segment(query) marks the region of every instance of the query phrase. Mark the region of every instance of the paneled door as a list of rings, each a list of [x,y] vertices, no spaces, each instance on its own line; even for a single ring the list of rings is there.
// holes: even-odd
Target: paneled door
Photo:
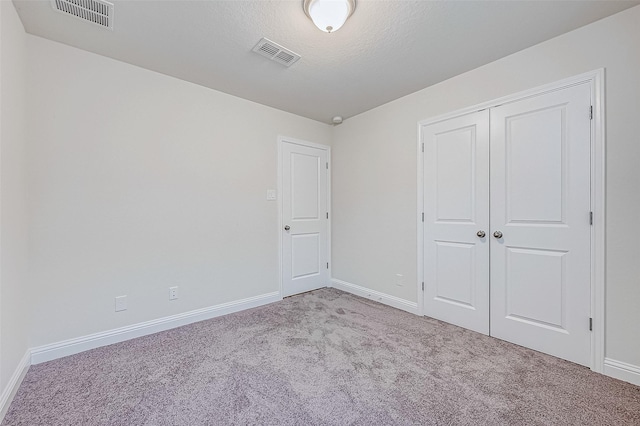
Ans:
[[[425,224],[424,245],[424,306],[426,315],[485,334],[489,332],[489,111],[485,110],[422,127],[421,132],[424,145],[424,220]]]
[[[328,149],[282,140],[280,150],[281,154],[282,202],[282,283],[283,297],[325,287],[328,283],[328,193],[327,189],[328,159]]]
[[[585,365],[590,365],[590,240],[590,175],[591,137],[590,116],[591,94],[589,84],[583,84],[491,108],[491,236],[491,335],[518,344]]]
[[[590,84],[584,83],[506,103],[489,109],[422,126],[424,185],[424,313],[429,316],[584,365],[591,365],[590,315],[591,311],[591,91]]]

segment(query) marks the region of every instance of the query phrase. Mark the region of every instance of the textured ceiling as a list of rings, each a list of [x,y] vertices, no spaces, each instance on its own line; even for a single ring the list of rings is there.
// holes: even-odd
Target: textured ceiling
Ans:
[[[53,11],[50,1],[13,0],[27,32],[290,112],[324,122],[330,122],[333,115],[341,115],[347,118],[533,45],[638,4],[640,1],[479,1],[403,1],[358,0],[355,12],[341,30],[331,34],[323,33],[315,27],[302,11],[302,0],[216,1],[153,0],[115,1],[114,32]],[[288,69],[250,51],[261,37],[265,37],[301,55],[302,59]]]

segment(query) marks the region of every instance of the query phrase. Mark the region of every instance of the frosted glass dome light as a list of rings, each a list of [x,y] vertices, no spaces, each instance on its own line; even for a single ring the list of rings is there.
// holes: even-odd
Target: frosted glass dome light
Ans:
[[[334,32],[341,28],[351,15],[355,9],[355,0],[304,0],[303,5],[304,10],[307,15],[320,30],[329,33]]]

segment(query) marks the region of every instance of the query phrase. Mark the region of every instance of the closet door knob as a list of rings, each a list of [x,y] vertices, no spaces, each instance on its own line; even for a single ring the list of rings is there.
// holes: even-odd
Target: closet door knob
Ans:
[[[480,238],[484,238],[486,234],[485,233],[483,230],[481,230],[477,232],[477,236]]]
[[[289,231],[290,230],[290,226],[289,225],[285,225],[284,230]]]
[[[493,234],[494,237],[498,239],[502,238],[503,237],[503,233],[500,231],[495,231]]]

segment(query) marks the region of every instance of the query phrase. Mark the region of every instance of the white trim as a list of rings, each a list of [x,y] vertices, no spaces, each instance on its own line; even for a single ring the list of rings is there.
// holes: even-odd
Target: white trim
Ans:
[[[282,268],[283,260],[282,252],[283,242],[283,235],[282,231],[284,226],[282,217],[283,213],[283,209],[282,196],[283,192],[282,159],[282,141],[284,137],[278,135],[277,146],[277,191],[278,217],[277,221],[278,249],[278,290],[281,298],[283,294],[283,266]]]
[[[593,106],[592,136],[591,193],[591,207],[595,217],[592,228],[591,241],[591,264],[592,268],[591,283],[593,328],[592,337],[592,359],[591,370],[603,374],[605,358],[605,339],[606,325],[605,321],[606,255],[606,240],[605,236],[606,226],[606,160],[605,137],[605,69],[600,69],[591,73],[592,102]]]
[[[606,286],[605,255],[605,187],[606,166],[604,93],[605,87],[605,70],[602,68],[572,77],[455,111],[427,119],[418,122],[418,185],[417,189],[418,227],[418,256],[417,279],[420,313],[424,315],[421,285],[423,277],[424,233],[424,225],[421,221],[424,185],[423,179],[424,167],[421,146],[423,137],[421,127],[497,106],[588,82],[591,87],[591,98],[593,105],[592,136],[591,193],[592,210],[594,214],[594,222],[592,228],[591,314],[593,318],[593,329],[591,341],[591,370],[602,373],[604,369],[605,339],[605,290]]]
[[[638,366],[615,360],[608,358],[604,358],[604,374],[611,377],[631,383],[640,387],[640,366]]]
[[[362,297],[399,309],[415,314],[419,315],[418,304],[413,302],[377,291],[373,290],[351,283],[336,279],[331,279],[331,287]]]
[[[418,136],[417,151],[417,189],[417,217],[416,215],[417,224],[416,229],[418,230],[417,241],[417,298],[418,314],[423,316],[426,314],[424,308],[424,291],[423,287],[424,279],[424,224],[423,220],[424,208],[424,157],[423,148],[424,138],[421,129],[422,125],[419,121],[417,131]]]
[[[282,231],[284,224],[282,219],[283,213],[283,201],[282,196],[283,192],[282,159],[282,147],[283,143],[288,143],[322,150],[326,151],[328,167],[327,174],[327,186],[326,190],[327,202],[327,211],[329,215],[327,222],[327,251],[326,256],[329,267],[327,270],[327,276],[328,282],[324,284],[329,287],[331,284],[332,268],[333,264],[331,254],[331,237],[332,221],[333,215],[331,205],[331,175],[332,171],[331,150],[330,146],[310,142],[294,138],[279,135],[277,141],[277,176],[278,210],[278,275],[279,289],[281,296],[283,293],[283,261],[282,252],[283,248]]]
[[[330,147],[326,145],[310,142],[304,140],[292,138],[286,136],[280,135],[278,137],[278,143],[285,142],[305,147],[309,147],[329,151]]]
[[[37,364],[82,352],[88,350],[144,336],[228,314],[276,302],[282,299],[279,292],[273,292],[240,300],[225,303],[153,320],[63,341],[38,347],[31,349],[31,364]]]
[[[28,349],[16,367],[12,375],[2,393],[0,396],[0,422],[3,420],[15,395],[19,388],[31,364],[30,362],[31,350]]]
[[[333,265],[332,258],[332,237],[331,239],[332,231],[332,219],[333,219],[331,190],[332,180],[331,178],[332,172],[331,149],[328,145],[326,148],[327,152],[327,160],[328,164],[327,175],[327,211],[329,215],[327,222],[327,261],[329,264],[327,271],[327,281],[326,285],[327,287],[331,285],[332,269]]]

